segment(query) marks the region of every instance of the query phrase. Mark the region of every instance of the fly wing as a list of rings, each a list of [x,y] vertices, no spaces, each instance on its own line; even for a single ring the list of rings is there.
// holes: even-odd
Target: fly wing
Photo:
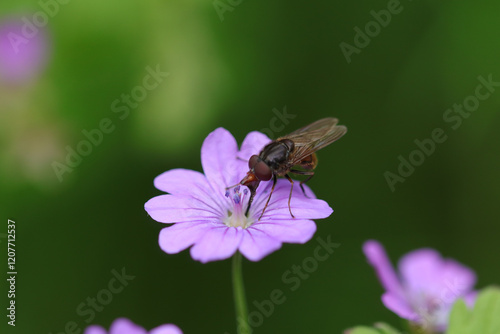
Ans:
[[[289,139],[293,141],[295,145],[295,148],[292,154],[292,163],[294,164],[299,162],[304,158],[322,148],[332,143],[342,137],[347,132],[347,128],[342,125],[337,125],[339,119],[333,118],[324,118],[291,133],[278,139]]]

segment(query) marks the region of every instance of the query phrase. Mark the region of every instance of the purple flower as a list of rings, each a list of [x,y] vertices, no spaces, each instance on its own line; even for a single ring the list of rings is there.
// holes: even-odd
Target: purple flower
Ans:
[[[176,326],[172,324],[165,324],[155,328],[148,332],[143,328],[135,324],[129,320],[125,318],[118,318],[112,323],[110,327],[109,334],[174,334],[182,334],[182,331]],[[86,328],[84,334],[106,334],[108,333],[102,326],[93,325]]]
[[[173,169],[158,176],[154,181],[155,187],[170,194],[153,197],[145,205],[145,209],[153,219],[163,223],[175,223],[160,232],[159,243],[162,250],[170,254],[177,253],[191,246],[191,257],[204,263],[229,258],[238,250],[249,260],[257,261],[281,247],[282,243],[304,243],[311,239],[316,229],[316,225],[311,219],[327,218],[333,211],[326,202],[316,199],[312,191],[305,185],[306,197],[296,183],[291,202],[291,208],[295,218],[291,218],[288,206],[290,182],[282,178],[278,181],[270,202],[262,218],[258,220],[269,195],[272,182],[262,182],[257,190],[254,200],[247,217],[245,213],[250,193],[242,186],[226,191],[226,187],[239,183],[249,169],[247,160],[253,154],[257,154],[271,140],[262,133],[252,132],[246,136],[239,152],[236,140],[226,129],[218,128],[207,136],[201,150],[201,161],[205,175],[199,172],[185,169]]]
[[[33,25],[28,24],[27,20],[23,21],[17,18],[4,19],[0,23],[0,80],[5,82],[14,83],[24,82],[37,75],[46,62],[48,50],[48,44],[47,37],[44,30]]]
[[[425,329],[432,331],[444,331],[447,326],[449,313],[454,302],[459,298],[464,298],[470,307],[474,302],[476,292],[472,290],[476,280],[475,272],[452,259],[445,259],[436,251],[432,249],[419,249],[405,255],[399,262],[399,274],[394,271],[382,245],[376,241],[370,240],[363,245],[363,250],[369,262],[373,266],[382,285],[386,291],[382,296],[382,301],[385,306],[402,318],[407,319]]]

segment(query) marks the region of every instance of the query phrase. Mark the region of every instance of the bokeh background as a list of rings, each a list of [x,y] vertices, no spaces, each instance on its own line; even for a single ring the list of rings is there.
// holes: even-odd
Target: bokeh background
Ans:
[[[268,299],[273,288],[283,290],[287,299],[253,333],[338,333],[351,326],[383,320],[397,326],[400,320],[380,304],[381,288],[361,251],[362,242],[372,238],[382,241],[394,262],[407,251],[428,246],[477,270],[479,288],[500,282],[498,200],[500,196],[499,118],[500,86],[456,129],[442,119],[445,111],[475,93],[479,76],[500,82],[499,1],[466,2],[402,1],[388,24],[370,37],[369,44],[350,55],[350,64],[339,47],[342,42],[355,46],[355,27],[362,29],[375,18],[371,14],[388,8],[388,1],[340,1],[324,2],[197,0],[175,1],[46,1],[1,1],[0,151],[1,260],[6,263],[7,218],[14,219],[17,225],[17,326],[13,329],[5,324],[6,293],[2,292],[2,333],[64,333],[67,322],[74,321],[79,329],[87,327],[87,318],[76,314],[77,306],[107,287],[113,269],[136,276],[91,322],[108,327],[116,317],[127,317],[148,329],[167,322],[177,323],[186,333],[235,333],[229,260],[202,265],[192,260],[187,250],[177,255],[167,255],[158,248],[157,237],[163,225],[150,219],[142,207],[148,199],[161,193],[153,187],[153,177],[176,166],[201,171],[200,150],[204,138],[217,127],[229,129],[240,143],[250,130],[270,130],[275,138],[323,117],[335,116],[350,129],[345,137],[320,152],[317,176],[309,182],[313,190],[336,210],[330,218],[317,222],[317,236],[330,237],[341,246],[292,292],[282,280],[282,274],[314,253],[317,243],[314,239],[304,245],[288,245],[257,263],[243,262],[248,301]],[[406,159],[417,147],[413,140],[429,139],[434,128],[442,128],[448,138],[392,192],[383,173],[397,173],[400,155]],[[97,129],[104,118],[110,119],[115,129],[59,179],[54,170],[54,161],[65,163],[68,147],[75,149],[85,137],[82,131]],[[112,104],[141,86],[149,66],[170,74],[127,113],[114,111]],[[282,111],[294,116],[285,122],[272,121]],[[34,20],[40,25],[37,32],[22,26]],[[15,31],[22,39],[9,39],[7,31]],[[12,43],[16,44],[20,53],[12,54]]]

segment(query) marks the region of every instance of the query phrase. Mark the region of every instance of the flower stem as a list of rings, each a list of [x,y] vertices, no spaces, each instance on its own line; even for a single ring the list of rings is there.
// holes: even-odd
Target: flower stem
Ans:
[[[237,334],[250,334],[250,328],[248,322],[248,313],[245,295],[243,279],[242,270],[242,257],[241,253],[237,251],[233,256],[232,263],[232,272],[233,290],[235,307],[236,311]]]

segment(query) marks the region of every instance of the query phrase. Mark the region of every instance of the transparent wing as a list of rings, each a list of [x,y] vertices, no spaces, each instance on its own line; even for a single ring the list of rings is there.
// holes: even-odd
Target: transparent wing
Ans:
[[[347,131],[346,127],[342,125],[337,125],[339,119],[333,118],[324,118],[308,125],[289,134],[278,139],[289,139],[293,141],[295,145],[295,148],[293,152],[293,163],[298,162],[309,155],[341,138]]]

